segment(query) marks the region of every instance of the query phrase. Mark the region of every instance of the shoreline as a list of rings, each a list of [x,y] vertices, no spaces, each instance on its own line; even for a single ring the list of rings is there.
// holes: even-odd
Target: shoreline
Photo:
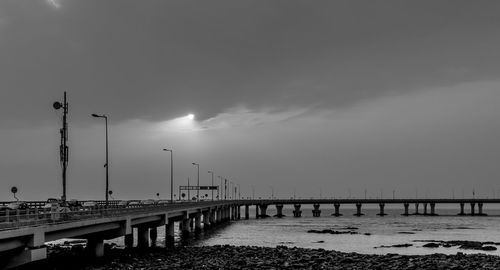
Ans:
[[[217,245],[215,246],[180,246],[173,249],[161,247],[142,249],[125,249],[108,246],[105,257],[97,259],[89,259],[83,250],[67,250],[49,257],[46,261],[34,263],[18,269],[75,269],[90,270],[139,269],[500,269],[500,256],[483,254],[464,254],[460,252],[454,255],[437,254],[425,255],[401,255],[394,253],[379,255],[351,253],[320,249],[312,249],[281,246],[269,247]]]

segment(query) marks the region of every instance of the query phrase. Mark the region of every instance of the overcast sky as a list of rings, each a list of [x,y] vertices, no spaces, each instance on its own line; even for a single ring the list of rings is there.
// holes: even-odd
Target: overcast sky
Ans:
[[[500,15],[500,3],[493,1],[197,1],[54,0],[23,1],[7,0],[0,3],[0,200],[11,200],[10,186],[18,186],[20,198],[26,200],[61,196],[62,191],[58,150],[61,113],[51,106],[67,90],[69,99],[70,159],[68,175],[68,198],[100,199],[104,198],[104,122],[90,117],[91,113],[108,114],[110,127],[110,185],[117,199],[152,198],[158,191],[161,197],[169,197],[170,156],[162,148],[174,148],[174,185],[196,183],[196,168],[190,163],[199,162],[201,185],[211,184],[208,170],[214,170],[217,184],[219,175],[241,185],[242,196],[250,196],[254,185],[256,197],[269,197],[273,188],[276,197],[291,197],[295,188],[297,197],[364,197],[365,188],[369,197],[391,197],[394,189],[397,197],[459,197],[471,197],[473,188],[478,197],[500,197]],[[196,116],[193,121],[184,116],[190,113]]]

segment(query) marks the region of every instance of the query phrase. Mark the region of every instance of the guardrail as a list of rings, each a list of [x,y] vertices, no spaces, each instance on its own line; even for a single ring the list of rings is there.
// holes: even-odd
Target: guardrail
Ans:
[[[208,207],[223,201],[207,201],[202,203],[196,202],[174,203],[149,204],[151,205],[135,204],[121,207],[116,205],[105,207],[101,206],[90,208],[56,208],[48,209],[38,208],[10,210],[0,211],[0,230],[7,230],[39,225],[67,223],[77,221],[107,217],[120,216],[141,212],[141,213],[156,212],[188,208],[194,206]],[[229,203],[231,201],[224,201]]]

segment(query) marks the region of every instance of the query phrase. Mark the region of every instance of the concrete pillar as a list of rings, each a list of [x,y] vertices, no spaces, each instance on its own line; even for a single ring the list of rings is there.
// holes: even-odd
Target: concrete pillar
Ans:
[[[312,209],[313,217],[320,217],[321,211],[319,208],[320,208],[320,204],[313,204],[313,209],[314,207],[313,211]]]
[[[249,205],[245,205],[245,219],[248,220],[249,218]]]
[[[334,203],[334,206],[335,210],[333,216],[338,216],[336,217],[343,215],[341,214],[340,213],[340,203]]]
[[[284,216],[282,212],[283,208],[283,204],[277,204],[275,205],[276,207],[277,214],[274,216],[280,218]]]
[[[415,215],[419,215],[420,214],[419,211],[419,203],[415,203]]]
[[[216,224],[215,214],[215,210],[213,209],[212,208],[209,212],[210,218],[209,216],[210,223],[212,226]]]
[[[201,222],[201,218],[202,216],[201,212],[198,212],[195,217],[195,234],[200,234],[202,230]]]
[[[217,211],[217,214],[216,219],[217,223],[221,223],[222,221],[222,210],[223,209],[219,208],[215,211]]]
[[[89,254],[93,257],[103,257],[104,255],[104,244],[103,239],[93,238],[89,238],[87,241],[87,247],[86,247]]]
[[[47,257],[47,249],[44,244],[45,240],[45,233],[42,229],[38,228],[34,228],[34,233],[30,238],[27,243],[27,248],[22,249],[17,252],[9,252],[7,257],[2,256],[0,262],[0,268],[7,269],[15,267],[31,262],[46,259]]]
[[[258,219],[260,217],[259,212],[259,207],[260,206],[256,205],[255,214],[256,212],[256,219]]]
[[[195,220],[194,218],[190,218],[189,223],[190,228],[190,232],[194,232],[194,226],[195,228],[194,220]]]
[[[360,216],[364,215],[365,214],[361,213],[361,209],[362,205],[361,203],[356,203],[356,210],[357,210],[355,214],[354,215],[359,217]]]
[[[259,204],[260,210],[260,216],[264,218],[269,216],[267,214],[267,209],[268,205],[266,204],[261,204],[260,206]]]
[[[174,219],[168,219],[168,223],[165,226],[165,246],[168,247],[174,247],[175,241],[174,236],[175,222],[172,220]]]
[[[184,218],[180,223],[181,237],[185,238],[188,237],[189,237],[191,231],[190,227],[190,223],[191,219],[189,218]]]
[[[126,248],[133,248],[134,244],[134,242],[133,233],[129,234],[126,234],[124,237],[124,244]]]
[[[210,217],[210,210],[208,211],[203,212],[203,228],[206,229],[210,227],[211,226]]]
[[[474,216],[475,214],[475,203],[470,203],[471,209],[471,215]]]
[[[405,203],[403,204],[404,206],[404,214],[402,215],[407,216],[409,215],[409,203]]]
[[[237,205],[237,209],[236,207],[237,211],[237,219],[240,220],[241,218],[241,205]]]
[[[478,204],[478,215],[485,215],[483,212],[483,203],[481,202],[479,203]]]
[[[293,212],[294,217],[301,217],[302,210],[301,212],[300,208],[301,210],[301,205],[299,204],[294,204],[294,208],[295,210]]]
[[[457,215],[465,215],[464,207],[465,203],[461,202],[460,205],[460,213]]]
[[[427,203],[424,203],[424,213],[422,214],[427,215],[428,214],[427,211]]]
[[[140,248],[145,248],[149,247],[149,244],[148,227],[144,226],[140,226],[142,227],[138,227],[138,232],[137,247]]]
[[[385,216],[386,215],[384,211],[385,205],[385,203],[379,203],[379,207],[380,211],[377,215],[381,216]]]
[[[149,234],[151,245],[151,247],[156,247],[157,235],[157,227],[154,227],[149,229]]]
[[[431,213],[429,214],[433,216],[436,215],[435,210],[435,203],[433,202],[430,203],[430,207]]]

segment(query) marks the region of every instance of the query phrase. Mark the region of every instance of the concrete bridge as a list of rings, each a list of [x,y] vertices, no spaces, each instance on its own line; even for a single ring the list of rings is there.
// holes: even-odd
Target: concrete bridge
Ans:
[[[373,204],[379,207],[378,215],[385,216],[384,207],[388,204],[399,204],[404,208],[402,215],[410,215],[409,209],[412,204],[415,210],[413,214],[436,215],[435,204],[456,204],[459,208],[458,215],[483,215],[483,204],[500,204],[500,199],[270,199],[268,200],[248,200],[187,202],[165,203],[146,205],[137,204],[121,207],[114,201],[106,208],[101,200],[99,207],[88,209],[80,208],[62,212],[56,209],[44,210],[41,206],[41,202],[28,202],[32,207],[26,210],[5,211],[0,218],[0,268],[8,268],[43,259],[47,256],[46,242],[66,238],[80,238],[87,239],[87,251],[92,256],[104,256],[104,247],[103,240],[112,239],[123,236],[125,247],[132,247],[134,243],[133,228],[138,229],[137,247],[146,247],[156,245],[158,227],[165,226],[165,241],[167,246],[174,246],[174,227],[177,222],[184,237],[201,232],[221,223],[241,219],[241,206],[245,209],[244,218],[249,219],[250,212],[249,207],[255,206],[255,218],[267,217],[267,209],[271,204],[276,207],[278,217],[284,216],[282,210],[285,205],[294,206],[293,217],[301,217],[302,212],[301,205],[313,205],[312,213],[315,218],[321,216],[320,205],[334,205],[332,216],[341,216],[341,206],[350,204],[356,206],[356,216],[362,216],[362,205]],[[467,204],[469,212],[464,211]],[[422,212],[419,212],[419,206],[422,206]],[[475,209],[477,204],[477,214]]]

